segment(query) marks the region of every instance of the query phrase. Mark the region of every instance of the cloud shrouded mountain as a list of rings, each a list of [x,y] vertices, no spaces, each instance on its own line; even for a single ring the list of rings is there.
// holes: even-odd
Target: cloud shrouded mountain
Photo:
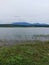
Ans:
[[[44,23],[31,23],[33,24],[26,22],[13,22],[15,23],[5,24],[0,24],[0,27],[49,27],[49,25]]]
[[[41,27],[45,26],[49,26],[48,24],[42,23],[31,23],[33,24],[26,22],[16,22],[11,24],[16,25],[27,26],[38,26],[36,27],[40,26],[38,27],[43,26]]]

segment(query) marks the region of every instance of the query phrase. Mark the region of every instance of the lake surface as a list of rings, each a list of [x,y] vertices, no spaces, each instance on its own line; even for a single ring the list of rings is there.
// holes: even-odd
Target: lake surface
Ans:
[[[48,35],[49,35],[49,28],[42,28],[42,27],[38,27],[36,28],[36,27],[14,27],[14,28],[7,28],[6,27],[4,28],[2,27],[2,28],[0,28],[0,40],[36,40],[37,39],[37,40],[49,40],[49,36]],[[47,36],[40,36],[40,35],[47,35]],[[36,35],[39,35],[39,36],[36,36]],[[35,36],[34,35],[35,35]]]

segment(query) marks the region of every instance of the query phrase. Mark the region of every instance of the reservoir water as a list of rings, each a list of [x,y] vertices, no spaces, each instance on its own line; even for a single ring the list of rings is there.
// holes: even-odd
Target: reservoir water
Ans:
[[[49,40],[49,28],[39,27],[35,28],[37,27],[15,27],[9,28],[3,27],[5,28],[1,27],[0,28],[0,40],[36,40],[34,39],[41,40]],[[43,35],[47,35],[48,36],[43,36]],[[38,37],[38,35],[39,35],[39,36]],[[40,37],[40,35],[41,35],[41,36]]]

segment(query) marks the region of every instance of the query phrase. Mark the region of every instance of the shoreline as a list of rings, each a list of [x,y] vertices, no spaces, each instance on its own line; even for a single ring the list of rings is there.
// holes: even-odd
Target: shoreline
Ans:
[[[17,40],[7,40],[9,41],[5,40],[0,40],[0,46],[9,46],[21,44],[32,43],[33,44],[35,42],[43,42],[41,43],[45,42],[49,42],[49,40],[44,40],[46,41],[42,40],[24,40],[26,41],[22,40],[21,41]]]

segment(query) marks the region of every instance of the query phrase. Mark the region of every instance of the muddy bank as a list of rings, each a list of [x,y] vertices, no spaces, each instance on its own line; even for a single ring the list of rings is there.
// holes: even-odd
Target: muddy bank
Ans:
[[[25,44],[29,42],[33,43],[33,42],[37,41],[46,42],[44,41],[49,41],[49,39],[45,40],[46,39],[42,40],[44,39],[41,40],[37,38],[38,39],[30,40],[0,40],[0,46],[9,46],[18,44],[22,44],[25,43]]]
[[[25,41],[27,40],[0,40],[0,46],[8,46],[12,45],[25,43],[29,42],[33,42],[30,40]]]
[[[19,43],[19,41],[15,40],[0,40],[0,46],[12,45],[15,44]]]

